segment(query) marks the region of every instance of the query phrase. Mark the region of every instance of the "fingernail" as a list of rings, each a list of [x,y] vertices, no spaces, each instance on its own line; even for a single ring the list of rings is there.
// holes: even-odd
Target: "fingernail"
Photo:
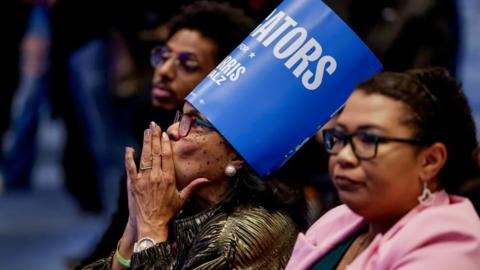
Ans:
[[[145,138],[150,137],[151,131],[150,129],[146,129],[144,132],[144,136]]]
[[[168,136],[166,132],[162,132],[162,139],[167,140],[168,138]]]
[[[150,123],[150,127],[151,129],[155,128],[156,125],[155,122],[151,121]]]

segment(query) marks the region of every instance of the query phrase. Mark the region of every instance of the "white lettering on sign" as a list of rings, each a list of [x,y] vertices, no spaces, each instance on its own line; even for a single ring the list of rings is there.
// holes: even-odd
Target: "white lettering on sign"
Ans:
[[[209,73],[208,77],[212,80],[218,85],[221,86],[223,82],[227,80],[234,81],[238,80],[240,76],[246,72],[246,67],[245,67],[235,59],[231,56],[227,56],[216,68]]]
[[[313,37],[309,38],[308,31],[302,27],[292,18],[281,11],[274,10],[266,19],[263,23],[258,26],[250,35],[264,46],[267,47],[273,44],[273,55],[278,59],[287,59],[284,64],[292,73],[296,78],[301,78],[302,83],[305,88],[312,91],[319,88],[324,78],[324,74],[332,75],[335,71],[337,67],[336,59],[329,55],[323,55],[323,50],[321,44]],[[310,62],[315,64],[313,70],[309,69]],[[233,68],[235,64],[231,64]]]

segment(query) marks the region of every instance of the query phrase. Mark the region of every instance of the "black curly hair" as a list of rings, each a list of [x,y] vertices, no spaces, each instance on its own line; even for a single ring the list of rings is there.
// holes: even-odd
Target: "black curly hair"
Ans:
[[[218,53],[216,59],[219,62],[224,58],[253,30],[255,23],[253,19],[246,15],[242,9],[236,8],[231,6],[227,3],[223,3],[208,1],[198,1],[182,8],[182,12],[172,18],[168,23],[169,33],[167,39],[169,39],[178,31],[182,29],[188,29],[200,32],[204,37],[212,39],[218,46]]]
[[[447,192],[456,193],[462,184],[478,172],[478,167],[474,153],[477,147],[476,130],[470,107],[463,91],[460,83],[448,73],[446,69],[438,67],[421,69],[412,69],[402,73],[394,72],[383,72],[364,82],[358,86],[359,90],[369,94],[380,94],[401,102],[405,104],[408,110],[402,123],[411,127],[414,131],[416,137],[430,144],[440,142],[446,146],[448,154],[447,160],[439,175],[440,184]]]

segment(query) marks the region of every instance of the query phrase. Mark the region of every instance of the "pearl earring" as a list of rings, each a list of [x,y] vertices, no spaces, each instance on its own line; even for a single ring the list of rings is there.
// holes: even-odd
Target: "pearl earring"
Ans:
[[[237,172],[235,167],[231,164],[228,164],[225,168],[224,172],[227,177],[231,177],[235,176],[236,172]]]

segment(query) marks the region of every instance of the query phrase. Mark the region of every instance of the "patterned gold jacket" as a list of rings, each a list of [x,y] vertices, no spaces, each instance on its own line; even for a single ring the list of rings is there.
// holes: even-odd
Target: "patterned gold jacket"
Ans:
[[[177,269],[263,269],[284,269],[289,258],[298,232],[297,227],[288,215],[281,212],[270,212],[261,207],[245,206],[237,207],[233,212],[228,214],[223,210],[222,205],[212,209],[208,209],[190,217],[176,219],[173,224],[174,238],[172,242],[162,242],[151,248],[133,255],[131,262],[132,269],[166,269],[170,270]],[[83,269],[111,269],[112,257],[100,260]]]

